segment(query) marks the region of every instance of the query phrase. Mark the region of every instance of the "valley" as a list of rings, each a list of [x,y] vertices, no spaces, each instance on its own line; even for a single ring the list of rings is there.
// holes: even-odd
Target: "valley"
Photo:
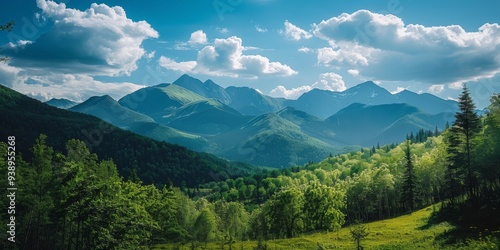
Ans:
[[[457,1],[453,2],[398,0],[376,1],[286,1],[282,0],[144,1],[110,1],[33,0],[4,2],[0,10],[0,181],[0,223],[0,250],[126,250],[131,249],[210,250],[328,250],[332,249],[383,250],[443,249],[448,250],[500,250],[500,55],[500,1]]]
[[[161,124],[151,117],[125,107],[108,96],[94,97],[67,110],[49,106],[0,85],[0,109],[3,119],[1,137],[16,133],[16,166],[21,170],[18,179],[26,195],[20,196],[18,210],[22,214],[42,213],[48,219],[37,218],[34,223],[53,236],[45,238],[28,229],[28,216],[20,216],[20,233],[26,235],[27,243],[41,247],[73,248],[75,244],[102,248],[205,249],[241,247],[245,249],[264,249],[268,246],[278,249],[340,248],[349,250],[358,244],[375,249],[397,248],[410,250],[415,246],[427,249],[467,249],[471,247],[499,247],[498,194],[499,110],[500,99],[494,95],[487,117],[479,117],[471,106],[462,105],[472,102],[465,87],[453,125],[443,131],[422,129],[431,121],[440,121],[441,115],[429,115],[408,104],[388,104],[372,105],[353,103],[324,120],[292,107],[256,116],[246,115],[214,99],[200,100],[199,95],[175,96],[189,91],[161,84],[161,97],[167,91],[170,103],[177,107],[165,105],[179,123],[192,114],[206,114],[205,120],[217,125],[218,133],[189,133]],[[129,131],[148,123],[164,135],[196,139],[208,137],[216,145],[225,146],[227,156],[238,154],[250,157],[231,162],[207,153],[195,152],[181,146],[149,138]],[[402,143],[379,144],[368,147],[355,146],[348,153],[328,154],[332,144],[342,145],[340,138],[355,140],[361,145],[370,131],[388,132],[388,127],[403,129],[409,124],[420,130],[400,135],[406,138]],[[473,160],[466,161],[469,140],[464,135],[463,125],[474,127]],[[210,114],[240,117],[233,129],[226,129],[218,119],[211,119]],[[259,162],[260,156],[284,166],[279,168],[259,167],[243,162],[258,162],[260,166],[268,166],[266,162]],[[285,167],[288,163],[301,160],[290,156],[318,157],[323,159]],[[254,144],[234,149],[234,139]],[[0,152],[7,155],[7,144],[0,143]],[[93,113],[108,118],[103,120],[80,112]],[[46,220],[58,227],[48,229]],[[472,182],[466,174],[471,166]],[[327,135],[318,139],[314,133]],[[163,111],[156,110],[157,119]],[[41,188],[50,192],[36,192]],[[336,135],[341,130],[344,137]],[[349,129],[359,132],[350,134]]]

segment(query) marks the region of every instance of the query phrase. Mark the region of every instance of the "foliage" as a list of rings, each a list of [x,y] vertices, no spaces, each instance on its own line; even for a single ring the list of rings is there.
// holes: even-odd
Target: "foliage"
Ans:
[[[350,228],[350,233],[351,237],[356,244],[356,249],[360,250],[364,249],[364,248],[361,243],[362,240],[366,238],[369,234],[369,232],[367,232],[367,230],[366,226],[357,222]]]
[[[14,249],[28,246],[33,249],[108,249],[113,248],[126,249],[135,248],[160,240],[154,237],[159,231],[162,242],[173,235],[189,239],[188,231],[192,224],[187,214],[180,213],[179,205],[185,196],[176,189],[158,189],[153,185],[144,186],[130,181],[125,182],[119,175],[115,164],[110,160],[99,161],[97,155],[90,153],[84,142],[75,139],[67,141],[65,154],[55,151],[46,144],[47,137],[41,134],[31,149],[33,156],[31,161],[26,162],[20,157],[16,157],[17,174],[16,179],[20,194],[16,198],[16,242],[13,247],[8,241],[1,243],[2,249]],[[2,159],[6,159],[6,147],[2,142],[1,147]],[[7,213],[2,213],[2,220],[7,221]],[[3,160],[1,168],[5,170],[5,164]],[[5,232],[2,236],[6,238]]]

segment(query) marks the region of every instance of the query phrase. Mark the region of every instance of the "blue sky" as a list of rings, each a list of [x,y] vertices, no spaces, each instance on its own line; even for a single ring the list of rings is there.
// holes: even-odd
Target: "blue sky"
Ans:
[[[142,87],[173,81],[185,72],[203,81],[211,79],[222,86],[250,86],[268,95],[293,99],[314,88],[341,91],[370,79],[393,93],[406,89],[419,93],[429,92],[445,99],[458,97],[462,83],[467,83],[479,109],[488,106],[490,94],[500,92],[500,1],[448,1],[372,0],[350,1],[235,0],[89,1],[6,0],[0,11],[0,24],[15,19],[16,25],[10,33],[0,33],[0,53],[10,58],[9,62],[0,64],[0,83],[41,100],[62,97],[81,102],[91,96],[108,94],[116,99]]]

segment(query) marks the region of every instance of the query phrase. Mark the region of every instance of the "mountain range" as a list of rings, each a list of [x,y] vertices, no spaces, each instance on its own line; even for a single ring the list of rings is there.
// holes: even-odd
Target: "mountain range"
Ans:
[[[61,98],[62,99],[54,98],[46,102],[45,103],[49,105],[63,109],[67,109],[72,107],[78,104],[78,103],[72,101],[67,99]]]
[[[57,108],[46,104],[21,94],[0,84],[0,128],[0,138],[15,136],[16,165],[23,166],[21,159],[30,160],[33,156],[31,147],[40,134],[45,134],[47,138],[47,145],[54,148],[55,152],[65,152],[67,140],[76,139],[85,142],[91,152],[96,154],[104,160],[111,159],[115,162],[121,175],[127,178],[135,171],[138,177],[146,184],[154,183],[160,186],[164,184],[173,184],[179,186],[196,187],[200,184],[232,178],[246,176],[255,172],[256,168],[248,164],[237,162],[230,162],[210,154],[195,152],[184,147],[152,139],[117,127],[94,116]],[[109,96],[91,98],[85,102],[86,110],[82,104],[74,108],[83,112],[96,113],[100,116],[114,117],[110,121],[134,131],[134,126],[145,126],[144,130],[160,130],[165,129],[172,130],[171,128],[163,127],[145,115],[124,108]],[[175,131],[170,134],[166,133],[166,137],[178,136]],[[150,135],[154,132],[148,131]]]
[[[232,160],[241,161],[257,165],[275,167],[288,167],[322,159],[331,154],[343,153],[361,147],[404,141],[406,134],[420,130],[443,130],[447,122],[451,122],[458,106],[455,101],[445,100],[429,94],[417,94],[407,90],[394,94],[370,81],[359,84],[342,92],[314,89],[304,94],[295,100],[266,96],[251,88],[231,86],[224,88],[209,80],[203,82],[188,75],[183,75],[172,83],[164,83],[144,88],[116,100],[108,96],[94,97],[69,109],[71,110],[96,116],[114,125],[155,139],[183,145],[191,149],[211,153]]]

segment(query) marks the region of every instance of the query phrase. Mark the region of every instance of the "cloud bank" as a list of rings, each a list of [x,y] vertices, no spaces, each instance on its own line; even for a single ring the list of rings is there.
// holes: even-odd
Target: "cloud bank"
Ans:
[[[91,4],[89,8],[84,11],[67,8],[65,4],[42,0],[36,0],[37,6],[41,9],[43,17],[53,21],[53,26],[48,32],[41,34],[35,41],[21,41],[4,45],[1,49],[2,53],[10,58],[7,65],[0,66],[0,83],[14,88],[19,91],[41,98],[72,96],[77,101],[95,94],[106,94],[113,93],[114,97],[119,97],[144,86],[128,83],[106,83],[94,80],[93,76],[111,76],[130,75],[137,67],[137,61],[142,58],[151,57],[155,54],[147,54],[142,47],[142,42],[146,39],[158,37],[158,33],[145,21],[134,21],[128,18],[123,8],[119,6],[111,7],[104,4]]]
[[[164,68],[185,73],[198,73],[215,76],[220,76],[254,78],[264,75],[279,76],[290,76],[298,73],[287,65],[279,62],[271,62],[268,58],[261,55],[246,55],[242,52],[246,49],[242,44],[242,39],[235,36],[224,39],[215,39],[213,45],[208,45],[198,51],[197,57],[196,61],[187,61],[177,62],[165,56],[161,56],[158,62]]]
[[[451,84],[491,77],[500,72],[500,25],[487,23],[478,28],[476,32],[468,32],[458,25],[428,27],[418,24],[406,24],[398,16],[373,13],[367,10],[360,10],[350,14],[345,13],[313,25],[313,35],[328,42],[329,46],[317,50],[317,62],[324,65],[346,66],[358,71],[361,76],[380,80],[395,81],[418,81],[433,84]],[[436,86],[433,91],[440,91]]]

